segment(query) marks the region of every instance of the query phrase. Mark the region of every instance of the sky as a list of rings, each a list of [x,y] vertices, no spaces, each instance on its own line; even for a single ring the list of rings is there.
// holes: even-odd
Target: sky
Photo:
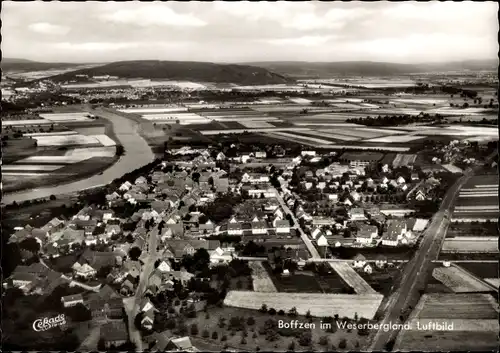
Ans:
[[[18,2],[2,1],[2,57],[51,62],[108,62],[126,60],[169,60],[223,62],[280,61],[379,61],[405,63],[439,62],[497,58],[498,48],[498,4],[494,2],[335,2],[163,2],[146,3],[136,2],[117,3],[111,2]]]

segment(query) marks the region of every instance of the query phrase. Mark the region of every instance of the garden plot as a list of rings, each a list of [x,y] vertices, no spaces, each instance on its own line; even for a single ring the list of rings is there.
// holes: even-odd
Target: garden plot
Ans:
[[[310,104],[312,101],[308,99],[302,98],[296,97],[298,98],[289,98],[290,101],[298,104]]]
[[[372,142],[391,143],[403,143],[412,141],[420,139],[422,139],[423,138],[419,136],[405,135],[398,135],[394,136],[389,136],[370,139],[364,140],[366,142]]]
[[[30,133],[23,133],[23,136],[31,137],[48,136],[55,136],[62,135],[60,136],[69,135],[74,135],[79,133],[75,131],[57,131],[55,132],[50,132]]]
[[[74,113],[50,113],[38,114],[43,118],[49,120],[53,122],[73,122],[88,121],[92,120],[86,116],[90,114],[87,112],[76,112]]]
[[[2,165],[2,172],[6,172],[27,171],[53,171],[58,169],[62,167],[63,166],[57,165],[21,165],[15,164],[13,165]]]
[[[407,166],[407,165],[415,163],[417,156],[416,154],[397,154],[395,158],[392,163],[393,167]]]
[[[101,144],[96,138],[91,136],[77,135],[66,135],[64,136],[40,136],[35,138],[39,147],[46,146],[61,146],[82,145],[86,145]]]
[[[463,237],[458,239],[454,238],[449,239],[445,239],[442,249],[442,252],[453,253],[498,253],[498,238],[472,237],[470,237],[474,239],[467,240],[463,240]],[[484,214],[485,210],[477,212]]]
[[[250,268],[251,268],[252,272],[253,288],[255,292],[278,292],[273,282],[265,268],[263,266],[262,262],[258,261],[252,261],[248,263]]]
[[[102,135],[98,135],[90,136],[97,139],[101,145],[106,146],[104,147],[114,146],[116,145],[115,141],[106,135],[104,135],[100,134]]]
[[[144,107],[134,108],[118,109],[118,111],[126,113],[145,114],[156,113],[183,112],[187,112],[189,108],[176,106],[172,106],[170,107],[158,107],[150,108]]]
[[[486,292],[491,291],[491,287],[487,286],[479,280],[468,273],[456,267],[438,267],[433,270],[433,277],[442,283],[456,293],[469,292]]]
[[[28,125],[32,126],[37,125],[49,125],[53,123],[54,122],[44,119],[36,119],[16,120],[3,120],[2,118],[2,125],[5,126],[9,126]]]
[[[242,120],[238,122],[245,127],[250,128],[274,128],[275,126],[265,121],[247,120],[248,121]]]
[[[310,134],[314,136],[326,137],[327,138],[332,138],[344,141],[355,141],[361,139],[356,137],[333,133],[325,132],[309,131],[311,132],[304,132],[304,134]]]
[[[359,295],[337,294],[305,293],[264,293],[244,291],[230,291],[227,295],[224,301],[224,305],[257,310],[261,308],[264,303],[269,308],[288,311],[295,306],[299,315],[304,315],[309,311],[312,316],[321,317],[337,314],[341,317],[355,318],[355,315],[369,319],[373,318],[383,298],[382,294],[365,294]]]

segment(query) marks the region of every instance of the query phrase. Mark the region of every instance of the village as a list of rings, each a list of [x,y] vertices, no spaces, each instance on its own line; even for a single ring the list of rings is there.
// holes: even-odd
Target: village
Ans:
[[[93,346],[109,348],[126,347],[132,341],[138,349],[157,347],[163,341],[162,349],[194,349],[185,329],[182,336],[163,332],[171,323],[167,317],[181,314],[192,315],[224,300],[227,292],[241,289],[259,291],[259,283],[293,276],[325,260],[342,283],[321,293],[376,293],[363,278],[388,266],[397,269],[401,260],[398,249],[404,254],[417,244],[429,220],[415,217],[416,208],[408,205],[429,201],[441,182],[431,173],[426,173],[412,165],[400,167],[380,163],[383,154],[350,152],[321,154],[307,150],[288,157],[283,149],[277,148],[279,156],[268,157],[265,149],[245,154],[235,153],[233,144],[228,150],[182,148],[168,151],[164,160],[156,162],[151,171],[108,191],[102,204],[87,205],[71,218],[56,217],[40,228],[19,227],[9,240],[18,244],[24,260],[4,282],[4,288],[15,288],[27,296],[51,296],[61,292],[59,307],[78,322],[89,320],[100,327]],[[230,281],[223,276],[229,269],[233,273]],[[183,306],[176,307],[179,298],[183,299]],[[139,332],[148,332],[146,340]],[[173,305],[165,308],[165,301]]]

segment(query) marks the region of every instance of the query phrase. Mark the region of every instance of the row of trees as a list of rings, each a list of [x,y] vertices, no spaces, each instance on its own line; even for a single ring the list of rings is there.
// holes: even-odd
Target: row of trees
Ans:
[[[367,126],[392,126],[405,125],[414,123],[435,122],[439,122],[443,120],[443,117],[439,114],[431,115],[427,113],[421,113],[418,115],[389,115],[374,117],[368,116],[365,118],[351,118],[346,120],[347,123],[352,123],[359,124]]]

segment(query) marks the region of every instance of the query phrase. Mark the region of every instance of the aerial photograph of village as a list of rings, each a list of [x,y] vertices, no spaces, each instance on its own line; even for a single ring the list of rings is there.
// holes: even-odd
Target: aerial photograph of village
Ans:
[[[2,6],[1,115],[2,312],[1,345],[3,351],[300,352],[499,351],[499,328],[498,69],[498,4],[494,2],[150,2],[3,2]]]

